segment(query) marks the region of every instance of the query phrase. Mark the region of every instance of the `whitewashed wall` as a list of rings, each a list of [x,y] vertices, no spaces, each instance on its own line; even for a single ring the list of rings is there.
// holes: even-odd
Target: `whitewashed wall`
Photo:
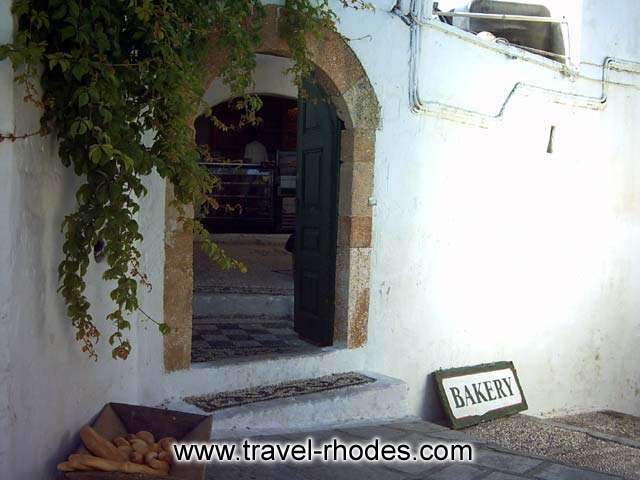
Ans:
[[[285,71],[294,65],[291,59],[269,55],[260,54],[256,56],[256,67],[253,73],[253,85],[248,89],[248,93],[279,96],[293,98],[297,98],[298,93],[291,74],[285,74]],[[223,83],[221,77],[214,80],[205,93],[203,99],[208,105],[213,106],[227,100],[231,97],[231,91],[229,87]]]
[[[554,104],[545,95],[515,96],[507,106],[503,119],[484,129],[432,116],[419,116],[408,112],[408,29],[400,22],[378,13],[371,22],[357,21],[352,13],[342,21],[343,33],[354,39],[370,33],[371,39],[351,43],[368,72],[382,106],[383,127],[378,135],[376,164],[372,294],[367,368],[409,380],[414,409],[429,417],[437,413],[435,395],[426,376],[435,369],[501,360],[515,360],[533,413],[547,414],[607,407],[640,414],[640,307],[636,293],[640,279],[638,224],[640,218],[636,154],[640,145],[634,132],[639,120],[637,88],[610,86],[608,103],[603,112]],[[423,98],[495,116],[515,83],[523,81],[553,89],[598,97],[601,93],[598,81],[568,80],[554,70],[490,50],[438,30],[425,29],[420,82]],[[610,2],[584,1],[581,60],[601,65],[606,55],[639,61],[638,38],[635,32],[640,6],[634,1],[619,1],[609,16]],[[550,126],[557,126],[554,154],[546,154]],[[638,83],[638,76],[612,73],[612,80]],[[582,73],[599,79],[600,70],[585,64]]]
[[[638,89],[612,84],[604,111],[555,104],[547,94],[518,93],[507,103],[502,120],[487,120],[488,129],[452,121],[441,116],[412,114],[409,99],[409,29],[400,19],[388,13],[395,1],[376,1],[376,13],[340,11],[340,29],[365,67],[381,104],[382,126],[377,135],[375,174],[375,206],[369,341],[363,357],[345,355],[335,366],[369,369],[409,381],[412,409],[430,419],[440,414],[429,374],[437,369],[501,360],[513,360],[519,370],[532,413],[545,415],[607,407],[640,414],[639,305],[634,294],[640,280],[637,227],[640,219],[637,176],[633,157],[639,146],[631,132],[638,123]],[[571,29],[583,42],[574,49],[582,58],[581,74],[595,80],[572,79],[561,74],[556,64],[531,54],[505,55],[505,50],[480,47],[471,35],[425,28],[419,86],[425,102],[433,101],[495,117],[514,85],[519,82],[596,98],[601,95],[599,66],[607,55],[639,61],[635,29],[640,9],[633,1],[619,1],[611,16],[602,15],[608,2],[587,0]],[[207,373],[200,368],[165,376],[160,369],[160,342],[154,337],[145,336],[148,380],[143,387],[143,400],[153,402],[190,389],[198,392],[220,390],[238,370],[220,369]],[[256,91],[279,93],[273,89],[279,64],[263,56],[256,77]],[[226,98],[229,93],[216,82],[205,97],[212,105]],[[149,199],[147,213],[155,226],[162,221],[162,206]],[[156,289],[148,308],[161,316],[162,292]],[[612,81],[638,84],[638,76],[612,72]],[[551,126],[555,127],[554,154],[546,154]],[[279,380],[280,372],[272,371],[263,380]],[[477,123],[474,116],[461,121]]]
[[[80,350],[57,291],[57,265],[61,257],[60,226],[64,216],[72,209],[77,181],[73,172],[63,169],[55,153],[56,147],[54,139],[34,137],[28,140],[0,143],[0,432],[0,477],[24,480],[53,478],[56,464],[77,443],[77,430],[94,416],[106,401],[134,401],[138,398],[137,362],[135,357],[128,363],[112,361],[106,338],[100,340],[100,363],[91,362]],[[21,92],[13,87],[13,75],[7,61],[0,64],[0,132],[23,132],[37,130],[39,112],[23,103]],[[88,274],[88,294],[97,315],[104,316],[109,310],[103,299],[108,298],[108,290],[100,279],[100,267]],[[0,42],[10,41],[12,26],[8,0],[0,1]]]
[[[637,88],[610,86],[608,104],[602,112],[554,104],[544,96],[515,96],[506,108],[504,118],[485,129],[441,118],[409,112],[409,28],[387,12],[395,2],[379,0],[377,13],[340,11],[340,28],[367,71],[382,108],[382,126],[377,136],[373,257],[369,342],[355,365],[408,380],[413,410],[430,418],[437,414],[435,398],[427,376],[437,368],[508,359],[515,360],[533,413],[545,414],[605,407],[640,414],[640,307],[637,292],[640,287],[638,168],[635,161],[640,145],[635,134],[639,121]],[[189,372],[162,374],[161,340],[153,325],[143,324],[133,334],[138,353],[127,363],[111,361],[103,340],[100,364],[89,363],[79,351],[56,290],[56,267],[60,257],[59,222],[73,206],[74,176],[60,167],[52,139],[0,144],[0,410],[0,472],[12,479],[45,478],[74,440],[76,430],[107,401],[149,401],[164,398],[198,378]],[[508,56],[438,30],[425,31],[420,87],[424,98],[494,115],[516,81],[525,81],[550,88],[595,96],[600,94],[598,81],[565,79],[558,71]],[[581,59],[599,65],[607,55],[640,61],[636,28],[640,20],[640,5],[632,0],[617,0],[615,9],[605,0],[583,1]],[[143,261],[155,288],[143,297],[143,308],[159,320],[162,316],[164,185],[153,175],[140,217],[146,240]],[[13,86],[8,64],[0,64],[0,131],[23,131],[36,124],[37,112],[23,105]],[[101,300],[108,290],[94,270],[90,275],[90,292],[98,315],[108,310]],[[8,0],[0,2],[0,42],[11,38]],[[15,462],[26,438],[37,461]],[[554,154],[546,154],[550,126],[557,127]],[[613,73],[612,80],[638,84],[637,76]],[[580,70],[597,79],[598,67],[586,64]]]

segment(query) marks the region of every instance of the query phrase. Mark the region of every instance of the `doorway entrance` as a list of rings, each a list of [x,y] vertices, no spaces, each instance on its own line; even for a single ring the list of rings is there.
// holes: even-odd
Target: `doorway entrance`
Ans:
[[[333,343],[351,349],[363,347],[367,342],[371,288],[370,277],[373,232],[374,178],[376,143],[376,133],[380,125],[379,105],[375,91],[360,61],[342,36],[336,32],[327,31],[323,37],[309,37],[308,42],[310,54],[318,81],[329,95],[345,128],[341,131],[340,170],[335,291],[335,305]],[[193,240],[191,232],[183,228],[180,218],[183,213],[173,205],[175,198],[172,184],[166,184],[164,244],[163,320],[172,331],[162,339],[163,363],[166,373],[191,367],[193,291]],[[261,89],[252,93],[283,93],[280,83],[282,69],[277,65],[292,57],[292,52],[280,36],[280,20],[279,7],[269,4],[263,26],[262,42],[256,49],[258,67],[254,77],[255,85]],[[209,74],[203,85],[206,101],[211,105],[217,105],[230,96],[221,76],[226,60],[224,52],[208,57],[205,64]],[[286,89],[286,96],[296,96],[295,92]],[[211,41],[216,42],[216,33],[212,31]]]
[[[231,101],[215,106],[212,112],[218,122],[205,115],[195,120],[196,140],[203,150],[202,165],[219,179],[219,184],[211,194],[213,206],[197,208],[196,215],[208,229],[212,237],[231,257],[244,263],[248,271],[221,270],[201,251],[197,241],[193,246],[194,289],[193,296],[192,362],[206,362],[269,355],[308,353],[333,343],[335,295],[336,240],[340,121],[322,88],[314,84],[308,84],[306,100],[263,95],[258,125],[226,130],[219,124],[238,125],[239,114]]]

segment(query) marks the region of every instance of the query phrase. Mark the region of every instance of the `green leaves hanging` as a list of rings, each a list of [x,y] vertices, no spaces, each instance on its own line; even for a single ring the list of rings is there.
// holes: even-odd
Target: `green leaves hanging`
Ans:
[[[108,338],[114,358],[126,359],[133,348],[124,333],[131,328],[129,314],[140,311],[137,288],[151,288],[148,279],[140,267],[140,245],[143,240],[137,220],[140,199],[147,193],[141,178],[155,171],[173,184],[177,205],[202,204],[216,180],[197,164],[199,155],[189,121],[198,109],[203,94],[204,60],[211,50],[209,35],[214,29],[226,59],[222,77],[234,95],[245,98],[238,105],[247,121],[252,121],[261,104],[257,97],[246,96],[256,63],[255,54],[266,9],[259,0],[17,0],[12,8],[19,25],[13,43],[0,46],[0,61],[8,57],[19,73],[15,80],[24,87],[26,99],[42,109],[40,133],[57,132],[60,160],[84,180],[76,193],[77,209],[65,217],[62,228],[64,234],[63,259],[59,266],[59,290],[66,303],[68,315],[84,352],[97,359],[95,345],[101,333],[95,325],[87,295],[85,279],[95,243],[104,240],[107,265],[102,277],[112,288],[109,294],[115,308],[106,317],[114,327]],[[296,65],[294,73],[299,85],[311,69],[304,38],[307,32],[319,35],[324,30],[334,28],[335,16],[325,0],[287,0],[282,10],[282,34],[290,45]],[[240,263],[227,257],[196,220],[184,218],[183,225],[202,240],[206,253],[223,268],[244,268]],[[142,136],[151,130],[155,135],[153,145],[146,147]],[[166,324],[157,325],[163,335],[170,331]],[[35,85],[39,81],[43,94],[39,95]],[[0,137],[14,141],[22,136]],[[346,4],[362,4],[358,1],[345,0]]]

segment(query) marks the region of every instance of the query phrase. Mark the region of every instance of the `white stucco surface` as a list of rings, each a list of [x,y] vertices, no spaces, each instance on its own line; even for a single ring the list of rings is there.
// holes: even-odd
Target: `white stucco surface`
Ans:
[[[385,40],[374,34],[367,46],[351,42],[375,86],[382,108],[383,126],[377,138],[372,288],[367,368],[410,381],[413,406],[427,417],[438,411],[436,397],[427,375],[436,369],[507,359],[516,361],[532,413],[545,414],[607,407],[640,414],[638,302],[634,295],[638,282],[638,207],[635,153],[639,140],[624,132],[638,121],[638,89],[613,85],[604,111],[557,105],[544,95],[514,96],[506,107],[503,119],[485,129],[432,116],[417,116],[406,113],[406,55],[385,56],[386,69],[380,67]],[[425,99],[495,116],[515,83],[521,81],[552,89],[599,97],[600,82],[565,78],[555,70],[506,56],[437,30],[426,29],[419,85]],[[615,24],[601,14],[607,2],[585,1],[584,10],[582,61],[601,65],[606,55],[638,61],[638,51],[626,46],[635,39],[627,19]],[[363,36],[365,22],[343,22],[348,37]],[[633,20],[639,10],[635,2],[622,2],[616,7]],[[393,49],[402,52],[404,34],[386,28],[385,37],[399,38]],[[551,125],[556,127],[554,154],[546,154]],[[637,77],[614,73],[611,80],[637,82]],[[597,79],[601,73],[594,66],[584,65],[583,72]],[[365,24],[371,31],[381,31],[380,25]],[[377,21],[389,24],[385,15],[376,16]]]
[[[291,59],[269,55],[258,54],[256,57],[256,66],[253,76],[253,85],[248,89],[248,93],[278,96],[292,98],[297,98],[298,92],[297,88],[293,83],[293,76],[285,71],[293,66],[293,62]],[[213,106],[230,99],[231,95],[231,89],[219,78],[214,80],[205,93],[203,99],[208,105]]]
[[[440,414],[430,375],[436,369],[502,360],[514,360],[532,414],[546,414],[608,408],[640,415],[640,225],[639,168],[636,160],[640,142],[636,133],[640,121],[637,75],[612,71],[606,106],[599,111],[555,102],[545,94],[515,94],[506,106],[503,118],[484,127],[440,117],[411,113],[409,98],[409,28],[397,17],[387,13],[394,1],[376,1],[377,13],[340,11],[340,29],[363,65],[379,99],[382,119],[376,145],[369,342],[363,349],[270,364],[203,368],[166,375],[162,370],[162,340],[151,323],[139,323],[132,335],[135,353],[127,363],[111,360],[105,339],[101,340],[100,363],[89,362],[79,350],[56,289],[56,270],[61,252],[60,222],[73,207],[74,175],[60,166],[52,138],[0,143],[0,386],[0,469],[8,479],[48,478],[57,460],[72,446],[78,428],[110,400],[155,404],[182,393],[202,393],[327,372],[366,369],[407,381],[410,411],[431,418]],[[597,97],[601,94],[599,81],[564,77],[557,69],[506,55],[443,31],[425,27],[419,86],[424,99],[494,116],[500,110],[515,82],[527,82],[550,89]],[[599,80],[598,66],[607,55],[640,62],[637,31],[640,7],[634,0],[620,0],[614,9],[605,0],[584,0],[581,17],[581,73]],[[151,175],[140,218],[145,241],[143,263],[155,288],[142,296],[143,309],[158,320],[162,319],[164,250],[164,183]],[[36,125],[38,112],[22,104],[20,93],[14,90],[7,62],[0,64],[0,131],[22,131]],[[295,96],[276,76],[274,58],[260,57],[255,91]],[[108,287],[101,282],[99,265],[89,273],[89,292],[97,317],[107,312]],[[0,42],[12,37],[7,0],[0,1]],[[34,462],[15,462],[23,442],[28,441]],[[212,105],[227,98],[213,86],[205,97]],[[553,153],[547,154],[550,126],[556,127]]]
[[[138,387],[136,354],[126,363],[112,360],[106,338],[100,340],[100,361],[96,364],[81,353],[57,290],[57,266],[61,257],[62,241],[60,226],[64,216],[73,208],[74,192],[78,183],[73,172],[64,169],[57,158],[55,139],[34,137],[27,140],[0,143],[0,303],[0,477],[25,480],[53,478],[56,463],[76,445],[78,429],[93,417],[107,401],[136,401]],[[22,93],[13,86],[13,75],[7,61],[0,64],[0,131],[24,133],[38,129],[39,111],[22,103]],[[96,267],[87,276],[89,299],[98,318],[109,312],[104,299],[108,298],[109,288],[100,279],[101,267]],[[8,0],[0,3],[0,42],[10,41],[12,25]],[[109,331],[107,325],[99,323],[105,333]],[[134,331],[130,338],[136,342]]]

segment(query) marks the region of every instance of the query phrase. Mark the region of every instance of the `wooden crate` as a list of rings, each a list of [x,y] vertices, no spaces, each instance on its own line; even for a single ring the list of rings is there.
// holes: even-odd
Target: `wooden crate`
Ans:
[[[144,430],[152,432],[157,439],[170,436],[181,442],[209,442],[212,425],[212,417],[207,415],[201,415],[119,403],[107,403],[92,425],[95,430],[110,441],[115,437]],[[173,464],[169,476],[156,475],[131,474],[112,472],[64,472],[60,478],[66,480],[205,480],[206,463]],[[76,453],[88,453],[82,444]]]

